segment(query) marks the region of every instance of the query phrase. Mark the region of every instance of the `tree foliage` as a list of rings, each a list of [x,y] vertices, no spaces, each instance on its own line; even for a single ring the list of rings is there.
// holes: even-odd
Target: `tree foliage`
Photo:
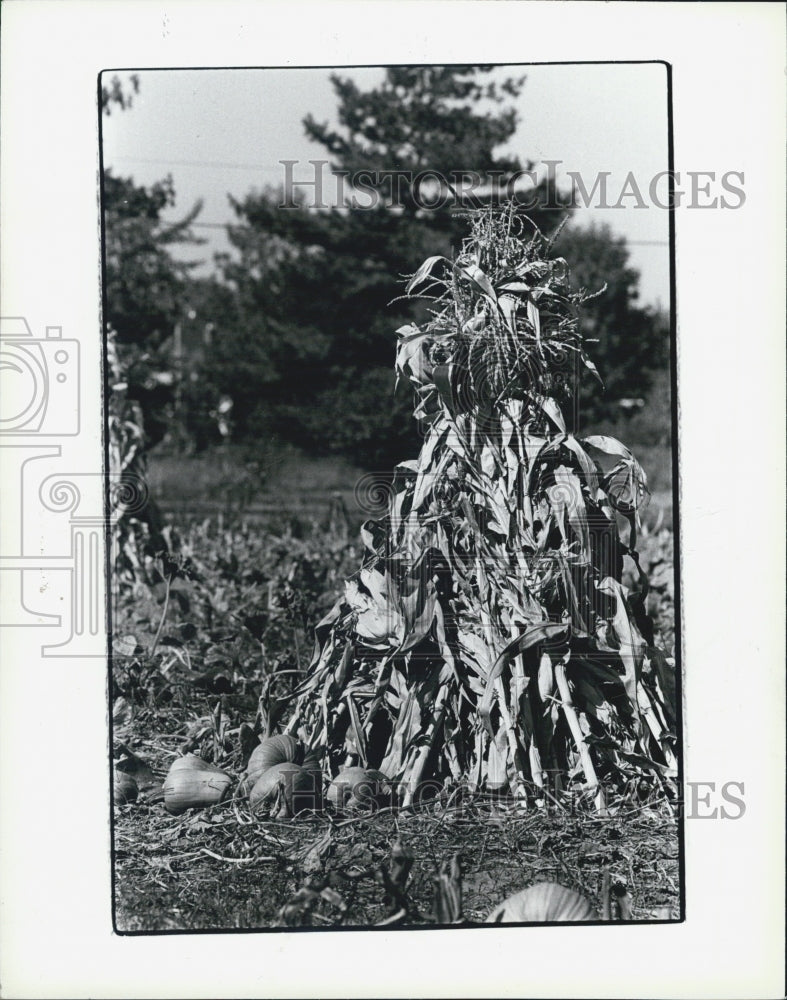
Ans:
[[[106,320],[117,332],[121,342],[157,346],[170,335],[180,314],[182,300],[186,297],[189,273],[193,266],[175,260],[169,248],[175,243],[200,243],[189,228],[203,207],[198,201],[182,219],[174,223],[165,223],[161,213],[175,206],[175,192],[171,175],[147,187],[137,184],[130,178],[117,177],[110,168],[104,171],[103,188],[107,309]]]
[[[389,67],[378,86],[363,91],[350,77],[332,76],[338,103],[337,127],[305,116],[305,134],[324,148],[332,169],[344,182],[346,202],[321,211],[308,204],[308,188],[295,189],[292,208],[281,208],[290,196],[272,188],[230,200],[236,218],[228,233],[233,252],[218,259],[220,280],[198,280],[171,254],[175,242],[198,243],[191,227],[201,208],[199,203],[174,225],[163,220],[176,204],[171,176],[146,187],[106,170],[104,181],[106,323],[117,331],[119,349],[130,359],[131,395],[142,404],[151,439],[160,438],[172,416],[174,384],[164,385],[155,372],[172,368],[171,336],[191,307],[215,330],[196,384],[181,385],[181,412],[198,448],[215,440],[211,414],[222,394],[233,399],[233,435],[240,442],[275,436],[311,452],[341,452],[367,468],[386,468],[417,451],[419,440],[410,422],[411,398],[406,385],[393,390],[394,331],[403,324],[428,320],[428,304],[401,298],[402,280],[429,254],[455,255],[466,232],[466,215],[450,200],[441,208],[427,208],[416,196],[417,186],[390,180],[393,171],[415,179],[421,171],[477,177],[471,203],[493,200],[493,184],[534,166],[504,151],[519,124],[512,100],[521,93],[525,78],[500,79],[489,67]],[[646,395],[653,371],[665,364],[668,340],[664,318],[637,305],[637,272],[630,266],[625,241],[604,228],[583,229],[568,227],[560,233],[554,252],[570,261],[576,288],[604,292],[584,305],[581,321],[590,354],[604,375],[605,390],[581,389],[580,414],[585,424],[618,415],[618,399]],[[546,180],[527,192],[530,223],[548,237],[571,210],[571,199]],[[101,85],[102,113],[128,108],[139,84],[114,77]],[[370,208],[352,208],[353,182],[362,171],[366,205],[370,192],[378,198]]]
[[[115,75],[102,81],[100,87],[100,97],[102,114],[108,117],[112,112],[113,107],[122,110],[132,107],[133,96],[139,92],[139,78],[137,74],[132,74],[128,80],[128,90],[119,76]]]
[[[116,331],[118,357],[128,383],[128,398],[141,406],[149,445],[163,438],[171,419],[175,387],[172,352],[172,339],[175,326],[182,317],[194,263],[184,263],[173,256],[171,247],[176,244],[199,244],[205,242],[195,236],[191,227],[203,207],[200,200],[179,220],[168,222],[162,216],[177,203],[171,175],[148,186],[138,184],[130,177],[118,177],[111,168],[105,168],[102,179],[102,198],[104,241],[104,323],[107,330]],[[139,88],[138,76],[131,76],[128,86],[115,76],[101,85],[101,107],[103,116],[110,116],[113,107],[127,110]]]
[[[411,172],[415,176],[422,170],[435,171],[446,177],[457,171],[471,170],[488,179],[492,173],[510,175],[524,168],[518,158],[495,153],[514,133],[518,120],[514,109],[500,106],[520,93],[526,78],[508,79],[499,84],[481,81],[492,67],[452,66],[426,66],[418,67],[389,67],[381,86],[363,93],[351,79],[334,74],[331,78],[339,103],[340,130],[331,129],[308,115],[304,121],[305,133],[334,156],[334,168],[354,174],[363,171],[380,174],[394,170]],[[418,210],[408,185],[402,187],[403,207],[412,214]],[[371,182],[370,186],[381,192],[386,184]]]
[[[655,373],[667,369],[669,362],[669,326],[667,317],[655,309],[638,306],[639,272],[629,263],[629,251],[624,237],[615,236],[606,224],[579,228],[566,228],[555,242],[555,252],[566,258],[571,266],[573,287],[593,295],[581,305],[580,320],[583,336],[588,343],[588,351],[602,375],[603,387],[583,382],[579,386],[579,417],[584,424],[621,417],[620,398],[644,398],[652,387]]]
[[[264,426],[309,449],[348,452],[357,461],[374,467],[387,466],[418,446],[407,417],[410,406],[406,393],[392,397],[393,331],[403,323],[424,315],[423,307],[400,299],[401,278],[412,271],[428,252],[450,255],[459,247],[465,223],[448,204],[441,211],[422,208],[408,183],[399,186],[401,201],[393,211],[383,197],[366,210],[337,206],[328,211],[310,211],[303,191],[296,193],[296,209],[281,209],[282,194],[270,190],[231,201],[239,222],[228,231],[237,256],[224,260],[223,277],[235,291],[237,309],[233,329],[225,332],[215,360],[225,385],[232,383],[238,429]],[[364,93],[351,79],[332,76],[339,103],[339,130],[306,117],[305,132],[329,151],[333,170],[352,176],[366,170],[367,186],[384,196],[386,182],[374,176],[377,172],[406,171],[414,177],[425,168],[447,175],[453,171],[474,170],[488,181],[494,172],[506,176],[524,167],[518,159],[495,151],[513,136],[517,123],[514,109],[502,105],[520,90],[524,80],[485,83],[489,67],[389,67],[380,86]],[[548,229],[559,221],[560,212],[536,212],[539,223]],[[544,183],[539,198],[559,197]]]

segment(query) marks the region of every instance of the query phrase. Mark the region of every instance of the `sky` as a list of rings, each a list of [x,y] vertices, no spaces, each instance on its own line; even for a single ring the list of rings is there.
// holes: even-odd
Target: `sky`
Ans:
[[[326,68],[301,69],[139,70],[140,88],[129,110],[115,110],[103,122],[103,163],[117,174],[130,177],[146,186],[171,173],[178,201],[166,218],[181,218],[199,198],[205,203],[194,229],[207,243],[178,251],[185,259],[205,261],[198,274],[212,270],[212,253],[231,249],[221,227],[235,218],[227,196],[241,199],[251,191],[281,185],[285,176],[280,160],[328,159],[325,149],[306,138],[301,120],[310,112],[317,120],[337,124],[337,100]],[[668,215],[648,195],[651,178],[667,168],[667,72],[662,64],[615,64],[501,66],[492,72],[499,78],[525,74],[527,79],[521,95],[511,102],[517,109],[520,124],[510,142],[500,150],[537,163],[558,160],[557,177],[568,185],[567,171],[579,172],[589,191],[598,172],[607,171],[608,206],[578,209],[571,226],[605,223],[629,241],[631,263],[640,271],[640,303],[669,308]],[[352,78],[362,90],[381,82],[382,68],[346,69],[335,71]],[[632,195],[621,199],[628,173],[633,174],[646,207]]]

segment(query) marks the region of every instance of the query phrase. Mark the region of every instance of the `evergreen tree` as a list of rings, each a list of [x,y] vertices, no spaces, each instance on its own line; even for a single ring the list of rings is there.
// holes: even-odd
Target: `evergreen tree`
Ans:
[[[367,171],[367,185],[381,197],[368,209],[337,206],[325,211],[309,209],[304,192],[296,193],[293,210],[281,209],[282,194],[270,190],[232,203],[240,223],[228,233],[238,257],[224,260],[223,275],[235,290],[238,309],[234,329],[227,330],[217,345],[216,370],[233,395],[239,428],[271,431],[310,449],[345,452],[369,467],[386,468],[418,448],[408,417],[410,401],[405,392],[393,399],[391,375],[395,328],[425,313],[408,301],[399,300],[402,276],[412,272],[428,252],[450,255],[458,248],[467,222],[452,203],[431,211],[419,203],[417,187],[401,184],[395,209],[390,207],[391,171],[404,171],[414,178],[427,168],[447,177],[454,171],[476,171],[489,190],[490,181],[532,166],[496,152],[516,131],[516,111],[503,105],[520,91],[524,80],[485,83],[490,67],[389,67],[381,86],[363,93],[351,79],[332,77],[339,102],[339,132],[308,117],[303,122],[308,135],[327,148],[334,171],[352,176]],[[530,212],[537,224],[548,230],[560,220],[561,211]],[[542,182],[536,200],[566,206],[566,199]]]
[[[620,407],[621,398],[645,398],[653,386],[655,373],[668,370],[670,345],[668,318],[656,310],[638,305],[639,272],[631,266],[625,238],[613,234],[607,225],[566,229],[557,237],[553,251],[569,261],[573,288],[594,295],[583,303],[579,318],[588,353],[603,377],[603,389],[586,378],[579,380],[578,417],[583,427],[618,419],[626,413]]]

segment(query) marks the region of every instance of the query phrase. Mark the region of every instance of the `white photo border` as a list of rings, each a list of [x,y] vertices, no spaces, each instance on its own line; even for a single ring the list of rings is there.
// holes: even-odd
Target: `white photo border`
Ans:
[[[77,434],[54,428],[51,447],[81,479],[86,524],[100,504],[102,448],[97,80],[101,70],[119,68],[489,63],[661,60],[672,66],[676,170],[744,171],[746,202],[736,211],[677,209],[676,233],[681,489],[685,776],[690,782],[744,782],[746,811],[738,821],[690,820],[685,823],[687,920],[675,925],[318,934],[118,936],[111,925],[106,666],[100,651],[81,649],[70,659],[41,656],[41,627],[2,629],[0,753],[0,935],[4,994],[12,997],[421,996],[771,997],[784,991],[784,629],[782,512],[784,508],[784,170],[783,7],[771,4],[447,2],[397,3],[155,3],[10,0],[2,13],[2,314],[26,319],[34,337],[78,341],[84,402]],[[19,453],[0,450],[3,495],[19,488]],[[36,498],[25,507],[30,538],[37,539]],[[57,587],[46,606],[57,615]]]

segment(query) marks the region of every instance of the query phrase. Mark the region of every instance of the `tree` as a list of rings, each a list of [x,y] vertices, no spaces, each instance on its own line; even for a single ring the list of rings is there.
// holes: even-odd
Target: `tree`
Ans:
[[[629,254],[625,237],[615,237],[607,225],[594,225],[586,228],[566,228],[556,239],[554,252],[566,258],[570,266],[572,284],[575,290],[584,290],[594,296],[583,303],[580,313],[582,334],[588,343],[587,350],[600,373],[604,390],[583,376],[579,388],[579,417],[583,425],[599,421],[619,418],[621,414],[619,402],[622,398],[645,397],[653,384],[655,374],[669,367],[669,322],[660,312],[637,305],[639,272],[629,264]]]
[[[222,259],[222,276],[233,291],[234,307],[219,320],[211,373],[233,400],[237,436],[276,435],[314,452],[341,451],[368,468],[387,468],[416,451],[418,440],[409,420],[408,389],[391,394],[394,332],[401,325],[427,318],[426,304],[402,300],[403,280],[427,255],[453,256],[466,232],[466,217],[450,200],[440,208],[426,208],[416,179],[427,171],[447,178],[473,170],[481,181],[470,204],[495,200],[494,184],[534,165],[497,152],[518,127],[515,112],[506,102],[522,90],[523,78],[488,83],[489,67],[390,67],[378,87],[363,92],[350,78],[331,77],[339,101],[337,129],[308,116],[303,120],[307,135],[328,150],[331,168],[344,187],[344,202],[329,209],[310,204],[308,187],[265,191],[231,202],[238,221],[228,231],[235,253]],[[587,380],[580,387],[580,419],[596,421],[618,415],[618,399],[646,394],[653,370],[666,363],[667,335],[663,317],[637,305],[638,274],[629,264],[625,239],[613,237],[609,228],[567,229],[559,234],[553,251],[569,260],[576,286],[603,293],[585,303],[582,314],[583,333],[599,341],[588,346],[606,387],[601,397]],[[570,212],[573,196],[558,192],[549,178],[526,191],[530,223],[549,237]],[[413,178],[413,183],[398,183],[393,177]]]
[[[410,217],[428,212],[429,223],[444,227],[455,238],[457,250],[466,226],[449,208],[425,210],[419,200],[418,174],[429,173],[456,181],[458,196],[464,189],[461,178],[464,172],[475,174],[479,190],[467,196],[483,203],[493,197],[491,188],[534,166],[530,160],[525,165],[516,157],[500,155],[494,151],[512,137],[518,124],[516,110],[503,104],[521,93],[526,77],[509,78],[499,83],[484,81],[492,66],[451,66],[389,67],[381,86],[363,93],[351,79],[333,75],[331,79],[339,100],[339,120],[343,131],[332,130],[309,115],[303,122],[307,135],[327,149],[334,156],[333,170],[355,177],[365,171],[365,185],[383,196],[391,186],[391,172],[399,172],[414,181],[397,186],[400,197],[396,201]],[[543,232],[553,229],[572,200],[556,190],[550,180],[543,180],[531,198],[531,218]],[[463,207],[480,207],[474,202]],[[545,212],[539,205],[552,206]]]
[[[232,202],[239,223],[228,231],[238,258],[223,261],[223,276],[236,292],[236,326],[217,339],[216,364],[225,385],[232,384],[239,431],[263,427],[311,450],[342,451],[366,466],[387,467],[415,449],[418,441],[408,421],[409,403],[406,393],[394,400],[390,390],[394,348],[393,330],[425,312],[400,298],[403,278],[429,253],[451,255],[460,243],[466,224],[449,205],[428,211],[419,200],[417,186],[403,185],[394,211],[381,200],[365,210],[342,205],[327,211],[310,211],[302,192],[293,199],[294,210],[281,209],[282,193],[269,191]],[[501,106],[521,90],[523,79],[484,84],[490,67],[389,67],[381,86],[363,93],[351,79],[331,77],[339,100],[339,132],[308,117],[303,121],[307,134],[329,150],[334,171],[341,175],[397,170],[415,176],[426,168],[447,176],[453,171],[475,170],[487,185],[497,175],[507,177],[524,167],[517,158],[497,155],[495,151],[513,135],[517,122],[514,109]],[[560,219],[561,212],[534,210],[535,221],[549,231]],[[539,187],[538,201],[569,205],[546,181]],[[369,188],[382,196],[390,180],[373,177]]]
[[[184,218],[174,223],[165,223],[161,218],[163,211],[175,206],[175,193],[171,175],[147,187],[135,184],[132,178],[116,177],[111,169],[106,169],[103,178],[103,196],[105,235],[105,283],[107,307],[106,320],[117,332],[121,342],[158,347],[171,333],[179,317],[189,274],[195,264],[176,261],[168,248],[175,243],[203,243],[189,229],[203,207],[198,201]]]
[[[235,311],[231,328],[217,334],[212,361],[213,377],[233,396],[237,433],[271,433],[313,451],[350,451],[358,461],[374,465],[400,455],[406,439],[405,405],[393,400],[391,329],[409,318],[408,306],[385,308],[400,290],[397,277],[406,267],[400,242],[405,229],[387,213],[375,213],[361,225],[352,215],[336,213],[279,212],[276,198],[264,196],[235,206],[247,225],[230,229],[230,238],[240,255],[240,261],[224,261],[223,274],[235,292]],[[398,255],[393,278],[387,271],[391,254]]]
[[[141,406],[149,446],[160,440],[169,427],[177,377],[173,371],[172,338],[176,325],[181,318],[191,271],[196,264],[176,261],[170,249],[176,243],[199,244],[205,242],[194,235],[191,225],[201,211],[202,203],[198,201],[183,218],[173,223],[164,222],[162,214],[175,206],[175,192],[171,175],[147,187],[135,183],[132,178],[116,176],[110,167],[102,175],[102,201],[104,232],[104,321],[106,329],[116,331],[118,354],[128,382],[128,397]],[[101,107],[103,116],[110,116],[113,107],[127,110],[139,88],[138,77],[132,76],[127,86],[116,76],[101,84]]]
[[[125,88],[123,83],[117,75],[102,80],[100,88],[101,110],[104,116],[110,116],[113,106],[123,110],[131,107],[133,102],[133,96],[139,92],[139,76],[133,73],[128,80],[128,85],[130,92]]]

